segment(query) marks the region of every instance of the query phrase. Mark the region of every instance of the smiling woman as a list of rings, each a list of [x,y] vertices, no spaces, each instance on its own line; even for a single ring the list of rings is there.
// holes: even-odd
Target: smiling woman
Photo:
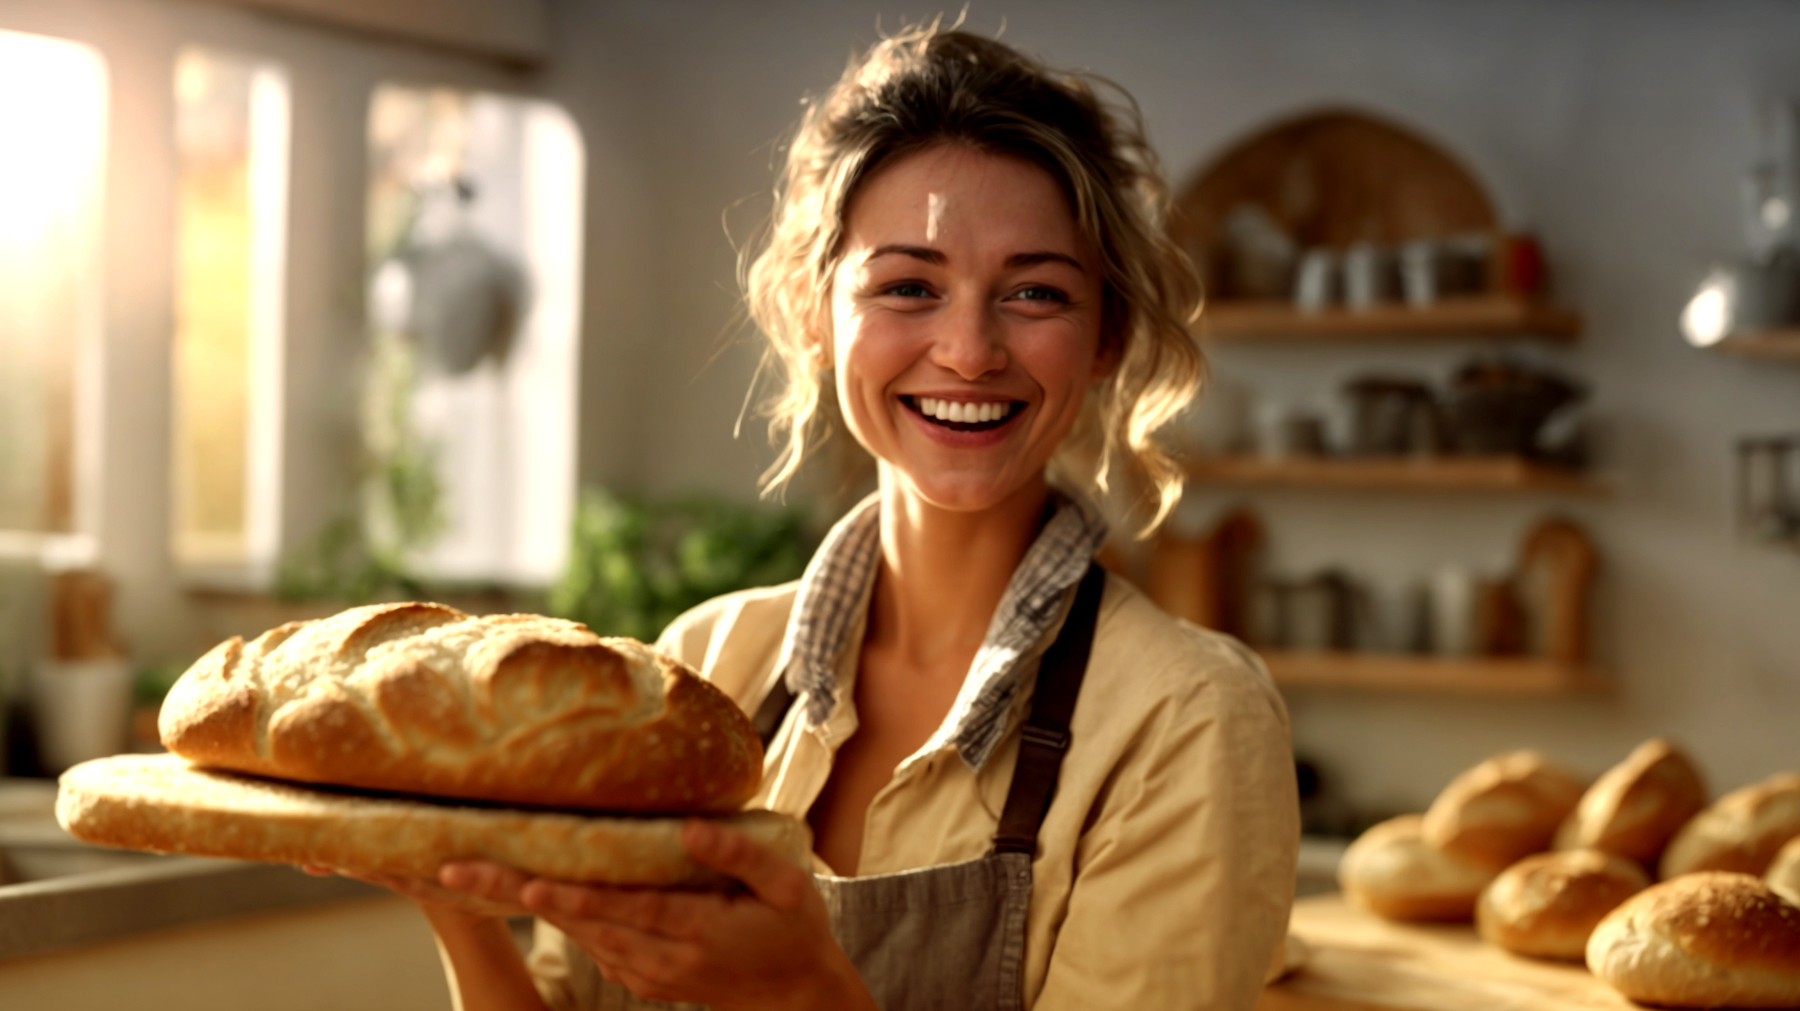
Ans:
[[[446,951],[465,1009],[530,1005],[533,991],[555,1009],[629,1008],[672,999],[724,1008],[1247,1009],[1253,1005],[1292,900],[1298,822],[1285,710],[1265,671],[1236,640],[1174,620],[1092,561],[1107,528],[1089,498],[1117,466],[1151,488],[1152,526],[1179,496],[1180,480],[1153,436],[1193,393],[1201,361],[1184,328],[1198,301],[1192,270],[1158,229],[1160,184],[1133,109],[1103,105],[1086,79],[1055,73],[1000,43],[934,27],[906,31],[878,45],[810,110],[791,147],[767,244],[747,271],[747,297],[783,386],[770,407],[786,452],[768,480],[784,482],[835,413],[878,464],[879,489],[837,523],[798,582],[718,597],[673,621],[657,645],[692,665],[753,716],[765,742],[764,782],[750,804],[807,819],[816,840],[806,868],[731,832],[691,824],[682,841],[694,859],[745,883],[739,895],[650,894],[540,880],[489,864],[446,865],[438,882],[390,883],[420,900]],[[516,908],[539,916],[537,944],[522,968],[498,924],[475,909]]]

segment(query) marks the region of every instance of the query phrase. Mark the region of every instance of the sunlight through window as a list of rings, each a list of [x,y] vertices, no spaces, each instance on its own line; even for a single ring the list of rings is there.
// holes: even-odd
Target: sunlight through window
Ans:
[[[174,553],[184,567],[268,568],[276,557],[280,515],[282,318],[289,131],[289,91],[285,72],[275,64],[218,52],[190,49],[180,54],[175,71],[177,178],[176,322],[173,350],[173,435]]]
[[[98,251],[107,112],[107,71],[103,58],[88,45],[0,30],[0,234],[0,538],[30,544],[40,536],[93,531],[94,487],[98,363],[101,317]]]

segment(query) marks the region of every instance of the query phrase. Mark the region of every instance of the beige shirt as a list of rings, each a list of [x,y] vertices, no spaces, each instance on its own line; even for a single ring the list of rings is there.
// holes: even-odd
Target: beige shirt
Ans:
[[[1260,662],[1235,640],[1173,619],[1117,577],[1109,579],[1055,797],[1040,833],[1027,926],[1024,997],[1032,1009],[1249,1009],[1255,1003],[1272,953],[1283,934],[1293,893],[1298,822],[1286,710]],[[1003,742],[977,772],[940,736],[898,767],[867,811],[858,874],[881,874],[977,859],[989,850],[1010,780],[1029,691],[1014,700]],[[720,597],[675,621],[658,641],[752,711],[773,682],[797,583]],[[812,726],[796,704],[768,750],[763,788],[751,803],[804,818],[830,776],[835,751],[857,728],[854,687],[866,605],[838,661],[839,703],[826,721]],[[532,970],[552,1007],[615,1007],[594,973],[554,930],[542,926]],[[1059,620],[1025,661],[1033,681],[1038,658],[1061,628]]]

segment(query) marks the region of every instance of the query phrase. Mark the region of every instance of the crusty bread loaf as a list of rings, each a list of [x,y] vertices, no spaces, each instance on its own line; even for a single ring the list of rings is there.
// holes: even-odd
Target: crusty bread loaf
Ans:
[[[1697,871],[1720,870],[1762,875],[1768,868],[1785,842],[1800,835],[1800,773],[1784,773],[1728,793],[1684,825],[1669,846],[1661,861],[1660,875],[1666,879]]]
[[[1557,849],[1596,848],[1653,866],[1666,845],[1684,823],[1705,805],[1706,790],[1699,772],[1684,753],[1667,741],[1656,737],[1639,745],[1626,759],[1603,774],[1591,786],[1572,815],[1559,830],[1555,841]]]
[[[731,700],[673,660],[629,639],[603,639],[577,623],[529,615],[474,617],[438,604],[404,603],[354,608],[324,620],[284,624],[250,642],[228,639],[192,666],[171,689],[160,716],[161,740],[170,750],[203,765],[297,781],[518,804],[622,812],[723,812],[739,807],[760,783],[762,748],[747,718]]]
[[[1480,892],[1500,872],[1497,867],[1432,848],[1422,837],[1422,816],[1414,814],[1400,816],[1371,827],[1348,847],[1339,865],[1339,882],[1348,900],[1383,917],[1396,920],[1466,921],[1471,918]]]
[[[1506,869],[1482,893],[1475,918],[1481,938],[1515,954],[1580,961],[1584,958],[1588,939],[1596,924],[1622,902],[1651,884],[1649,876],[1637,862],[1599,850],[1585,849],[1536,854],[1523,859]]]
[[[1779,895],[1792,904],[1800,906],[1800,835],[1791,840],[1780,850],[1764,876],[1765,882]]]
[[[1504,867],[1526,855],[1548,849],[1558,827],[1582,798],[1585,783],[1532,750],[1519,750],[1487,759],[1456,777],[1436,798],[1423,818],[1424,839],[1438,849],[1469,859]]]
[[[434,878],[442,862],[463,859],[490,859],[534,875],[572,881],[681,888],[719,888],[728,882],[688,857],[679,840],[682,817],[607,817],[375,795],[299,785],[195,767],[174,755],[123,755],[79,764],[62,775],[56,808],[59,821],[75,837],[99,845],[159,852],[321,866],[343,870]],[[802,821],[765,811],[740,811],[716,819],[799,863],[806,861],[811,837]]]
[[[1695,1008],[1800,1008],[1800,909],[1783,901],[1756,877],[1729,872],[1702,872],[1654,885],[1620,905],[1600,923],[1591,936],[1586,955],[1590,971],[1632,1000],[1661,1006]]]

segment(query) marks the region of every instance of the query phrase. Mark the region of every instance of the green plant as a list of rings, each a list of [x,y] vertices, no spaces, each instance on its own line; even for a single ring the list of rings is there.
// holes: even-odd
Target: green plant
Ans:
[[[585,623],[599,633],[651,640],[676,616],[705,600],[734,590],[789,581],[801,575],[815,543],[802,511],[745,505],[703,495],[660,501],[634,499],[595,490],[585,494],[577,507],[568,567],[547,597],[551,613]]]

